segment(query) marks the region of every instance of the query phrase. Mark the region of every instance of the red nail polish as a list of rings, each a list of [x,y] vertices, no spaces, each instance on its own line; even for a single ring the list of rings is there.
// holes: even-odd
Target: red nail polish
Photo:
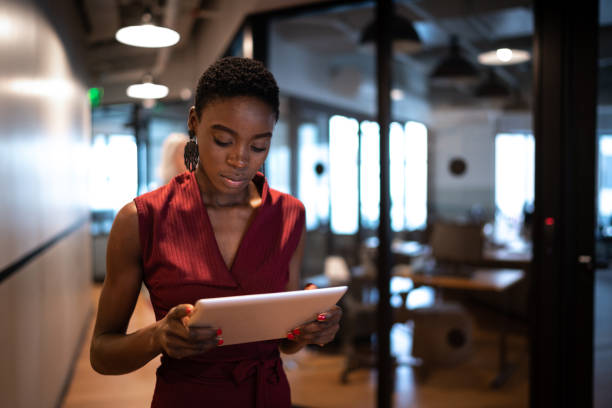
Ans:
[[[326,319],[326,315],[322,313],[318,315],[317,318],[318,321],[325,321]]]
[[[218,339],[217,344],[217,346],[221,346],[223,343],[224,342],[223,339]]]
[[[294,340],[295,338],[294,334],[292,333],[288,333],[287,338],[290,340]]]
[[[298,336],[299,336],[301,332],[300,331],[299,329],[294,329],[292,332],[293,335]]]
[[[193,308],[193,306],[189,305],[187,305],[186,308],[186,310],[188,314],[192,312]]]
[[[222,334],[222,329],[218,328],[216,332],[217,336],[221,336]]]

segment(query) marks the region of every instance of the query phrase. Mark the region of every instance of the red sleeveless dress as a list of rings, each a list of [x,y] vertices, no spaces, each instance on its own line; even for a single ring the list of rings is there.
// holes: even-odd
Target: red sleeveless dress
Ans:
[[[156,318],[162,319],[173,306],[183,303],[195,304],[197,299],[284,291],[288,281],[289,262],[299,242],[305,221],[305,211],[301,202],[291,196],[269,188],[263,174],[258,173],[253,180],[261,194],[262,203],[241,241],[232,266],[228,269],[219,250],[209,218],[193,173],[183,173],[161,188],[134,199],[138,213],[144,282],[149,291]],[[178,360],[163,354],[158,372],[152,407],[255,407],[259,408],[290,407],[290,391],[278,350],[279,340],[275,340],[219,347],[195,357]]]

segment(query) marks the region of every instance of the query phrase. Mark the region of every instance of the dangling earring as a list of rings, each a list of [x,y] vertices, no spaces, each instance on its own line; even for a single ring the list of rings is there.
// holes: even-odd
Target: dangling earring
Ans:
[[[185,146],[184,153],[184,160],[186,168],[191,172],[195,171],[197,165],[199,160],[199,154],[197,144],[195,141],[195,133],[193,130],[189,130],[189,135],[190,139]]]

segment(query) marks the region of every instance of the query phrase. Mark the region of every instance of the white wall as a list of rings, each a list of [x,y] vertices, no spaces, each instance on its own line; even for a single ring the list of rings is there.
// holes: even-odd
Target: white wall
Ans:
[[[68,0],[49,2],[26,0],[5,0],[0,3],[0,175],[1,190],[0,205],[0,271],[6,271],[8,267],[75,225],[81,225],[78,229],[50,247],[0,283],[0,407],[54,407],[58,401],[91,306],[89,286],[91,278],[90,242],[87,225],[78,222],[87,218],[87,156],[89,144],[89,113],[79,39],[83,38],[79,17],[68,13],[75,8]]]

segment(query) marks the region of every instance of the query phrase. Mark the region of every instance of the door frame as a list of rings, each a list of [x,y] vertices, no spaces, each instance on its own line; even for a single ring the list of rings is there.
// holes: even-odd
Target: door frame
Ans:
[[[531,273],[530,298],[530,406],[588,407],[593,405],[593,279],[595,254],[597,145],[596,128],[598,49],[598,2],[584,2],[567,4],[555,3],[554,7],[542,0],[534,0],[534,132],[536,148],[534,255]]]

